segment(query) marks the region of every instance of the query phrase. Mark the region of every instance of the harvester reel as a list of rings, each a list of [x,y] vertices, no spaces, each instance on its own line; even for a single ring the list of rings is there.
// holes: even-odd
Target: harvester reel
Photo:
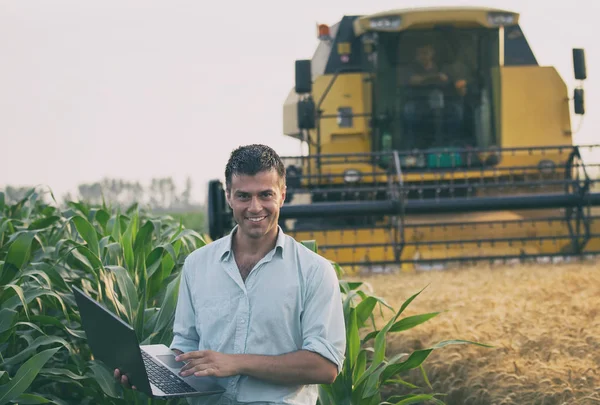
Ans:
[[[580,154],[579,148],[576,146],[570,154],[565,166],[565,193],[571,195],[576,195],[580,197],[580,204],[574,207],[569,206],[565,208],[565,217],[571,239],[571,252],[580,254],[582,252],[590,237],[590,222],[591,210],[589,205],[584,208],[583,199],[590,191],[590,187],[591,181],[586,170]]]

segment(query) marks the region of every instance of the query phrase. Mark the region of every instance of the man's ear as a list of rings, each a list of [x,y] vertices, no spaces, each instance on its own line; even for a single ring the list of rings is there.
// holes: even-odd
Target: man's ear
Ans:
[[[230,190],[226,189],[225,191],[225,195],[227,203],[232,210],[233,208],[230,200],[231,196]]]
[[[280,203],[280,207],[284,205],[285,199],[286,197],[287,187],[285,184],[282,188],[282,198]]]

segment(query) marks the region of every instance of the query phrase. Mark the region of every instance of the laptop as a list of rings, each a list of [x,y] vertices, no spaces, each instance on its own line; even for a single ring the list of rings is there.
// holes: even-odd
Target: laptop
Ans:
[[[95,359],[100,360],[109,367],[111,371],[117,368],[128,377],[130,384],[140,391],[151,397],[167,399],[222,394],[225,390],[214,377],[197,377],[193,375],[182,377],[177,373],[186,363],[175,361],[175,354],[164,344],[140,345],[134,329],[128,324],[108,310],[77,287],[72,286],[76,302],[79,308],[82,324],[87,340]]]

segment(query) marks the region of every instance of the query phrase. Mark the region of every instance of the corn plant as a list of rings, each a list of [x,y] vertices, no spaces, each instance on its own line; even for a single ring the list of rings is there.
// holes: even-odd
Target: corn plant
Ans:
[[[378,307],[395,310],[381,298],[364,291],[362,282],[349,282],[341,279],[340,284],[343,300],[347,344],[343,369],[333,384],[319,386],[319,405],[381,405],[396,404],[400,405],[432,402],[438,404],[444,404],[438,397],[444,394],[419,392],[414,394],[396,395],[383,399],[381,395],[381,388],[388,384],[400,384],[414,389],[419,388],[399,377],[400,373],[419,368],[426,383],[431,388],[423,363],[433,350],[449,345],[462,344],[473,344],[485,347],[491,346],[465,340],[451,340],[443,341],[429,348],[417,350],[409,354],[403,353],[397,354],[390,358],[386,358],[386,344],[390,334],[408,330],[426,322],[439,314],[438,312],[409,316],[399,319],[408,306],[424,289],[409,297],[380,330],[375,328],[373,311]],[[302,243],[313,251],[318,252],[316,241],[306,241]],[[361,337],[361,331],[365,330],[370,319],[373,330]],[[339,278],[343,275],[343,270],[337,264],[333,263]]]
[[[93,359],[81,327],[79,313],[70,288],[75,284],[134,327],[142,344],[170,343],[181,267],[184,259],[192,251],[206,243],[197,232],[185,229],[170,217],[151,217],[134,205],[124,212],[106,206],[94,207],[71,201],[64,210],[44,202],[37,191],[31,190],[22,200],[10,205],[0,191],[0,405],[9,403],[104,404],[126,404],[148,402],[142,393],[126,390],[114,381],[112,374],[102,363]]]

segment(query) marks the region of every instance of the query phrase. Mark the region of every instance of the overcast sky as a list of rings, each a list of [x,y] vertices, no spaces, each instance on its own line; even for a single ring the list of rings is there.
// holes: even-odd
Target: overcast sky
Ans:
[[[478,1],[380,0],[372,3],[364,0],[292,1],[267,0],[223,2],[168,0],[107,0],[63,1],[0,0],[0,141],[1,155],[0,186],[48,184],[59,196],[84,182],[95,182],[106,176],[148,182],[152,177],[173,176],[181,187],[187,175],[193,179],[196,199],[203,197],[206,180],[221,177],[229,152],[239,145],[254,142],[268,143],[283,155],[297,154],[300,150],[297,142],[282,135],[282,105],[294,81],[294,59],[310,58],[317,44],[316,23],[335,24],[343,15],[364,14],[417,5],[475,5],[499,7],[520,12],[522,27],[541,65],[555,65],[572,91],[573,84],[571,48],[586,47],[589,80],[585,81],[587,114],[576,140],[581,143],[600,143],[600,83],[599,76],[600,1],[519,0]]]

